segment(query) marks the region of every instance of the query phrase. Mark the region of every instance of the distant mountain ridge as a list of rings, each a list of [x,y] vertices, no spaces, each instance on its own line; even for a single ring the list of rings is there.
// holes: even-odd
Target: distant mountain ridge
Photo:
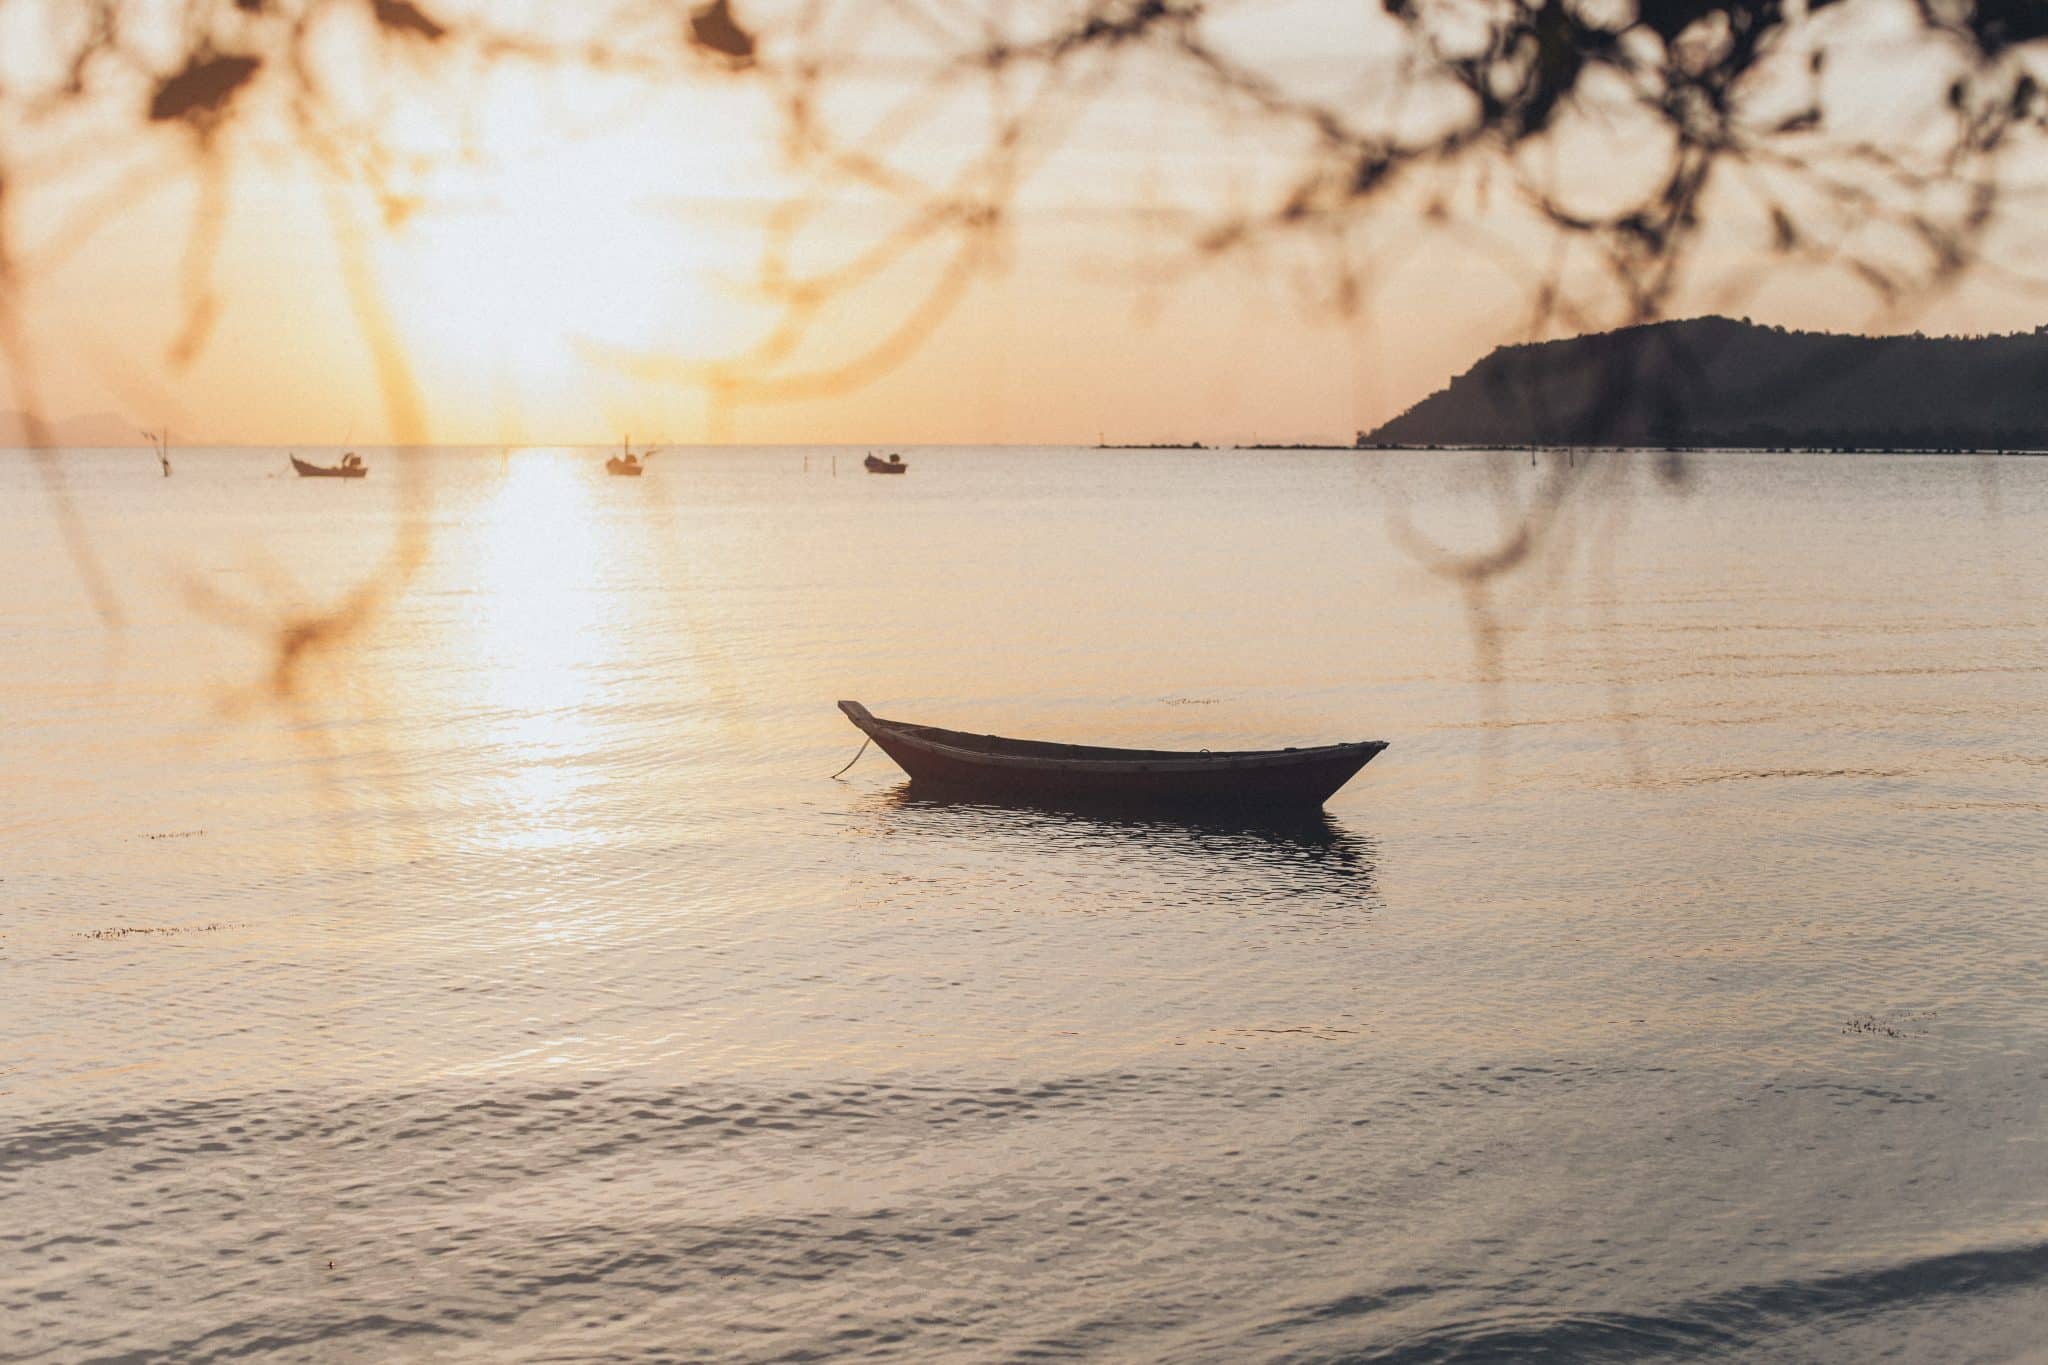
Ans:
[[[136,424],[116,413],[96,413],[58,418],[45,418],[47,436],[51,444],[59,446],[93,447],[108,446],[139,446],[147,444]],[[28,425],[25,416],[19,412],[0,410],[0,447],[18,447],[29,444]]]
[[[1576,445],[2011,450],[2048,450],[2048,327],[2021,334],[1976,337],[1864,336],[1794,331],[1714,316],[1636,326],[1577,338],[1499,347],[1451,383],[1362,438],[1374,445]]]

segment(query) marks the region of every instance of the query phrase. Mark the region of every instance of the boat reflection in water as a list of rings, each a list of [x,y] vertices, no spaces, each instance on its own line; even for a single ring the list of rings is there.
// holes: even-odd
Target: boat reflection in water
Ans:
[[[890,820],[888,832],[938,838],[961,837],[977,843],[1036,843],[1069,852],[1110,855],[1173,881],[1195,879],[1185,888],[1197,899],[1220,901],[1307,894],[1340,895],[1347,902],[1376,898],[1376,845],[1319,809],[1260,814],[1231,811],[1066,802],[1051,805],[981,800],[906,783],[865,803],[876,817]],[[1252,884],[1233,889],[1225,871],[1254,875]],[[1170,865],[1188,863],[1175,874]]]

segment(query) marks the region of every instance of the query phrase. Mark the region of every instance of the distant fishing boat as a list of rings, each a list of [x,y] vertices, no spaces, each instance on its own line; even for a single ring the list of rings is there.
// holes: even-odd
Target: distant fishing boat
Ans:
[[[907,471],[908,466],[902,460],[900,454],[891,454],[886,461],[870,453],[864,458],[864,466],[868,472],[880,474],[901,474]]]
[[[622,444],[621,454],[607,459],[605,467],[608,474],[635,477],[641,476],[644,471],[643,460],[651,458],[657,452],[654,448],[648,450],[641,455],[637,455],[630,449],[629,439]]]
[[[1006,738],[876,718],[858,701],[841,700],[838,708],[911,777],[913,787],[945,790],[1008,803],[1222,807],[1267,810],[1317,808],[1387,746],[1383,740],[1275,750],[1201,752],[1123,749]]]
[[[364,478],[369,471],[359,455],[349,451],[342,459],[339,465],[331,467],[318,466],[302,460],[294,455],[288,455],[291,465],[300,477],[352,478]]]

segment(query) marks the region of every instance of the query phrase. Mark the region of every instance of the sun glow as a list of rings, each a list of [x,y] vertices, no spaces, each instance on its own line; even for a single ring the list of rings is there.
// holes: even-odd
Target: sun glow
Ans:
[[[479,155],[439,170],[387,242],[384,270],[389,296],[433,401],[437,424],[451,431],[488,432],[501,441],[584,439],[625,427],[653,433],[687,420],[696,396],[682,391],[652,392],[605,357],[626,353],[698,356],[728,350],[739,342],[735,291],[719,283],[745,269],[731,248],[741,236],[719,226],[717,213],[688,213],[677,206],[730,201],[747,164],[735,149],[702,139],[718,122],[633,117],[588,98],[578,118],[502,94],[476,115]]]
[[[660,347],[671,333],[686,334],[705,322],[700,291],[672,242],[628,212],[604,209],[581,196],[560,198],[523,179],[500,197],[470,210],[436,213],[408,232],[397,247],[405,261],[394,274],[393,298],[424,374],[467,423],[512,441],[555,431],[558,418],[574,414],[581,433],[596,433],[616,424],[607,398],[621,383],[589,355],[596,345],[639,350]]]

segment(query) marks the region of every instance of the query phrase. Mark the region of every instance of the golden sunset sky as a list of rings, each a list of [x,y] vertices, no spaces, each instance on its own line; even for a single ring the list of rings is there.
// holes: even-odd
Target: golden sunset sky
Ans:
[[[666,442],[1043,442],[1340,439],[1395,415],[1502,342],[1523,340],[1549,247],[1514,194],[1480,174],[1444,182],[1453,220],[1428,220],[1419,188],[1399,186],[1342,240],[1278,238],[1256,252],[1208,257],[1190,248],[1191,225],[1271,201],[1296,153],[1284,135],[1196,100],[1168,64],[1136,54],[1045,104],[1049,135],[1025,161],[994,249],[944,316],[843,381],[713,401],[703,368],[746,355],[784,316],[761,274],[780,211],[805,206],[788,241],[794,270],[842,270],[916,219],[912,201],[793,164],[766,81],[685,59],[603,70],[575,58],[533,60],[380,35],[364,4],[331,4],[315,50],[348,126],[386,156],[386,198],[326,167],[288,126],[285,94],[255,83],[203,164],[186,127],[138,120],[151,72],[110,70],[82,115],[12,130],[11,233],[21,275],[22,326],[44,410],[54,416],[111,411],[198,443],[373,442],[393,434],[348,264],[352,239],[420,395],[426,440],[461,443]],[[841,142],[883,148],[888,167],[940,188],[988,148],[994,108],[1033,96],[967,82],[931,95],[922,82],[948,41],[972,37],[973,6],[934,9],[942,34],[920,34],[908,11],[873,5],[866,19],[809,38],[846,61],[816,111]],[[1788,326],[1972,332],[2027,329],[2048,318],[2048,299],[2000,275],[1978,276],[1894,314],[1838,272],[1773,264],[1736,196],[1672,312],[1727,312]],[[1353,108],[1384,98],[1391,47],[1378,7],[1319,0],[1260,0],[1227,8],[1214,33],[1286,87]],[[899,331],[944,276],[956,239],[940,235],[828,295],[775,375],[834,371]],[[1909,46],[1891,0],[1859,0],[1835,27],[1830,99],[1875,136],[1892,136],[1941,75]],[[0,80],[45,80],[79,6],[17,0],[0,6]],[[1626,126],[1553,148],[1559,176],[1597,186],[1633,174]],[[421,2],[451,28],[474,21],[571,46],[546,7]],[[2038,176],[2018,167],[2001,258],[2040,263]],[[210,280],[218,313],[188,364],[175,357],[199,279]],[[174,69],[178,5],[156,6],[162,69]],[[202,164],[218,168],[219,237],[208,241]],[[1566,260],[1596,322],[1608,314],[1590,271]],[[1364,290],[1348,314],[1333,304],[1340,259]],[[772,38],[787,8],[738,9]]]

